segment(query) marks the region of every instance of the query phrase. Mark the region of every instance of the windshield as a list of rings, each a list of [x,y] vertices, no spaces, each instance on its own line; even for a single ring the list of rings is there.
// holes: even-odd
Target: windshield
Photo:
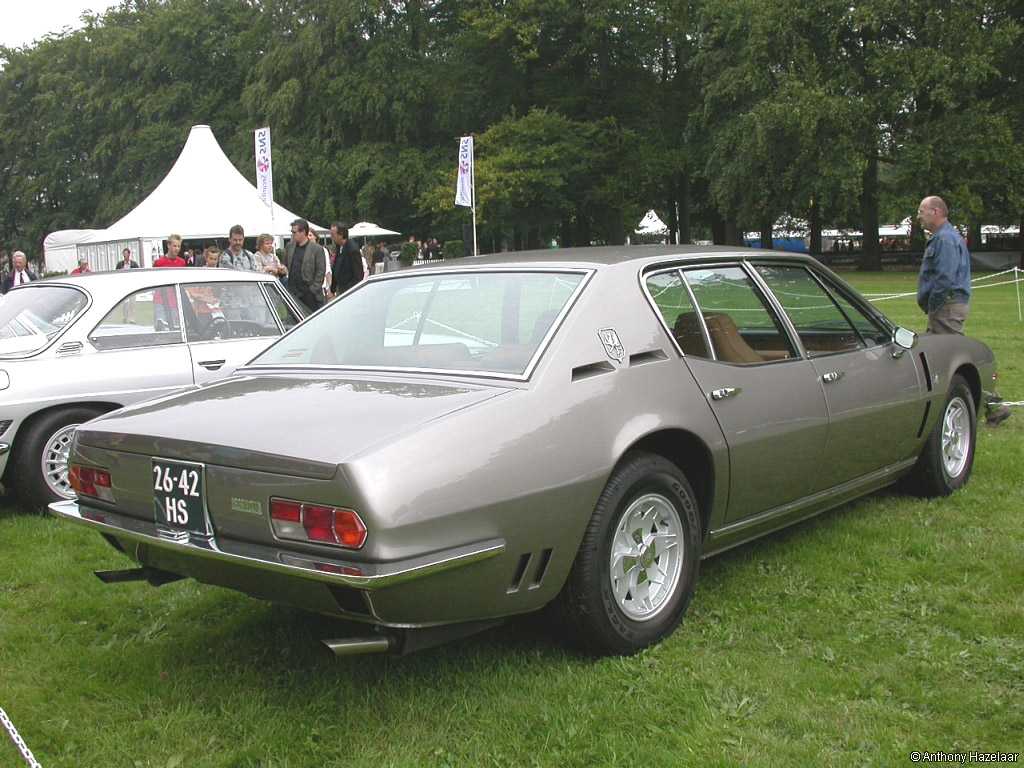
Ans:
[[[83,292],[73,288],[58,286],[21,287],[8,292],[0,301],[0,357],[24,356],[39,351],[77,317],[87,304],[87,297]]]
[[[420,275],[373,281],[309,319],[252,361],[252,365],[322,365],[400,369],[419,369],[523,375],[554,322],[583,282],[583,273],[527,272],[476,272]]]

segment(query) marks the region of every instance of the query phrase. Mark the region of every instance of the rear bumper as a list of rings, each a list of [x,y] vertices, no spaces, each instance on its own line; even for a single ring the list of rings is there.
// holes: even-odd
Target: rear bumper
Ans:
[[[505,549],[504,539],[492,539],[454,547],[425,555],[387,563],[370,563],[294,553],[267,546],[237,541],[224,541],[193,535],[184,540],[168,538],[159,532],[155,523],[88,506],[73,500],[53,503],[48,508],[52,515],[114,537],[123,544],[127,542],[164,551],[176,557],[223,563],[233,568],[241,567],[310,582],[372,591],[389,587],[469,565],[501,555]]]

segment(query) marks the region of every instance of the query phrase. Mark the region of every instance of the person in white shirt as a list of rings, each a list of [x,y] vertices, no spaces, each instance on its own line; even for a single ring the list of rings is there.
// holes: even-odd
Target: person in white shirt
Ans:
[[[13,288],[21,286],[37,280],[36,274],[28,267],[26,254],[20,250],[13,253],[13,271],[4,278],[2,285],[2,293],[5,294]]]

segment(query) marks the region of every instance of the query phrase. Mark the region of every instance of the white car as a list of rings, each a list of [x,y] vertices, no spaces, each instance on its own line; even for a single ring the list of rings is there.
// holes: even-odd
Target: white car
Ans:
[[[39,281],[9,291],[0,301],[0,470],[5,488],[14,489],[27,508],[40,509],[50,502],[75,497],[67,478],[67,457],[74,431],[81,424],[108,411],[227,375],[262,351],[285,331],[299,322],[306,313],[273,276],[222,269],[165,268],[115,271]]]

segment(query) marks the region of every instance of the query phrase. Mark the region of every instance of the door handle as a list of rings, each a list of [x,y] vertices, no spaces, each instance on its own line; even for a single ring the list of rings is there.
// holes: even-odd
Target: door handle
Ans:
[[[713,400],[722,400],[738,394],[742,391],[741,388],[735,387],[725,387],[717,389],[711,391],[710,395]]]
[[[226,360],[222,359],[220,360],[214,360],[200,361],[198,365],[208,370],[213,371],[218,370],[225,364]]]
[[[841,379],[845,375],[845,371],[835,370],[826,372],[826,373],[822,375],[822,380],[828,383],[833,383]]]

